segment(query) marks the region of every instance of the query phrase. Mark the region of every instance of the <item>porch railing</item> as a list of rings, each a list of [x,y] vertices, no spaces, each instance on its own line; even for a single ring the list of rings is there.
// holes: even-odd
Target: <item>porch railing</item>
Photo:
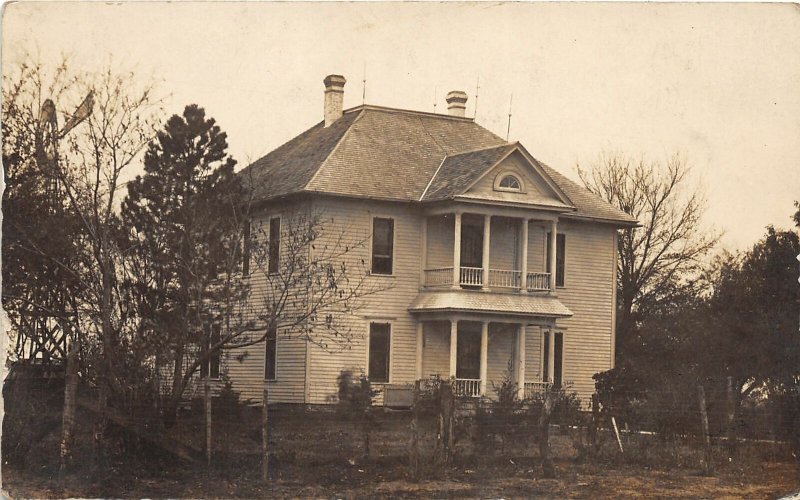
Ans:
[[[545,291],[549,290],[550,286],[550,273],[528,273],[526,283],[526,287],[528,291]]]
[[[520,281],[521,271],[512,270],[489,269],[489,287],[506,288],[520,288]]]
[[[476,397],[480,396],[480,387],[481,383],[480,379],[462,379],[460,378],[455,380],[455,384],[454,389],[456,396],[469,397]]]
[[[483,268],[467,267],[460,267],[460,284],[467,286],[483,286]]]
[[[437,286],[452,285],[453,273],[453,267],[444,267],[440,268],[425,269],[425,286]]]
[[[553,383],[547,382],[524,382],[524,388],[523,393],[525,398],[529,398],[537,394],[545,392]]]

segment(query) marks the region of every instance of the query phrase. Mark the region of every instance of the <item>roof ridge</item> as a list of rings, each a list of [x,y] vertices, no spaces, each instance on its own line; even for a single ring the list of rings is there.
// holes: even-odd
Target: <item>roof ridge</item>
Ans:
[[[362,104],[343,111],[345,113],[363,110],[371,110],[385,112],[395,112],[427,116],[433,118],[439,118],[463,122],[467,122],[476,123],[473,117],[462,117],[445,114],[414,110],[384,106],[369,104]]]
[[[333,154],[337,151],[344,140],[350,133],[357,121],[363,117],[363,111],[357,116],[356,116],[339,139],[336,144],[325,158],[319,165],[307,183],[303,186],[302,190],[309,190],[310,187]]]
[[[427,185],[420,197],[418,201],[422,201],[431,185],[441,169],[449,155],[445,154],[440,163]]]
[[[518,146],[520,142],[516,141],[514,142],[506,142],[505,144],[494,146],[484,147],[462,151],[448,155],[449,157],[453,157],[462,155],[495,149],[498,149],[511,146]]]

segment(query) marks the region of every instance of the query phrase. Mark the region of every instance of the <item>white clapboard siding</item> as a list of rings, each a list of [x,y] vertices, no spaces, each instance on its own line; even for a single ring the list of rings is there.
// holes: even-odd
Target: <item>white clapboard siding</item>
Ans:
[[[450,323],[446,321],[437,321],[433,322],[424,322],[423,326],[424,332],[423,364],[422,373],[423,378],[437,375],[445,378],[449,376],[449,362],[450,328]]]
[[[487,376],[486,395],[491,398],[496,398],[497,394],[495,389],[499,388],[504,378],[510,375],[513,382],[513,366],[511,363],[514,351],[515,331],[515,327],[507,325],[498,325],[492,324],[490,330],[488,341],[487,370]]]
[[[441,215],[427,217],[427,260],[426,269],[449,267],[453,267],[454,218],[452,215]]]
[[[316,345],[310,345],[310,371],[308,403],[325,403],[335,396],[337,391],[336,379],[342,369],[350,369],[356,374],[366,372],[368,359],[367,348],[369,322],[389,322],[391,326],[391,352],[390,383],[412,383],[415,376],[416,322],[407,309],[419,290],[421,215],[415,208],[402,205],[375,202],[369,204],[359,201],[326,199],[324,205],[325,215],[334,221],[330,231],[326,231],[321,240],[331,239],[341,235],[341,230],[346,230],[345,239],[353,246],[362,241],[367,244],[351,250],[347,257],[349,265],[356,266],[362,259],[366,265],[370,265],[370,238],[372,217],[394,217],[394,256],[392,276],[370,276],[367,283],[383,290],[362,300],[363,306],[354,315],[341,319],[350,329],[352,344],[348,350],[332,353]]]
[[[516,256],[519,238],[520,226],[520,220],[502,217],[493,217],[491,221],[490,248],[490,269],[509,270],[518,270]]]
[[[587,405],[594,390],[593,374],[612,368],[612,331],[613,291],[614,247],[616,243],[616,231],[611,227],[597,224],[561,221],[558,225],[558,231],[566,234],[565,287],[558,289],[558,298],[574,313],[574,317],[558,320],[558,325],[564,327],[563,381],[572,383],[583,404]]]

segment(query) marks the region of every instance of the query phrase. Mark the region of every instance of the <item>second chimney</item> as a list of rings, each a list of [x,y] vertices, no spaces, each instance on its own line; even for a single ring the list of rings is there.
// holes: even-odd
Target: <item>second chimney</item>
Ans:
[[[341,117],[343,113],[343,99],[344,87],[346,80],[342,75],[328,75],[323,82],[325,87],[324,96],[324,126],[328,127]]]
[[[466,93],[462,91],[452,91],[447,94],[446,101],[448,104],[448,111],[451,116],[465,117],[466,103],[468,98]]]

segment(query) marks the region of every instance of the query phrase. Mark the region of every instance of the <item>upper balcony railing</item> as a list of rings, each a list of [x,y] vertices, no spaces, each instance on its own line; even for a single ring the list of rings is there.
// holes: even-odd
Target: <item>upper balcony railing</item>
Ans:
[[[515,270],[489,269],[488,283],[485,284],[483,268],[461,267],[459,285],[470,288],[487,286],[487,288],[520,290],[521,271]],[[425,287],[436,287],[453,286],[453,267],[447,267],[425,269]],[[528,273],[525,282],[527,291],[549,291],[550,273]]]

